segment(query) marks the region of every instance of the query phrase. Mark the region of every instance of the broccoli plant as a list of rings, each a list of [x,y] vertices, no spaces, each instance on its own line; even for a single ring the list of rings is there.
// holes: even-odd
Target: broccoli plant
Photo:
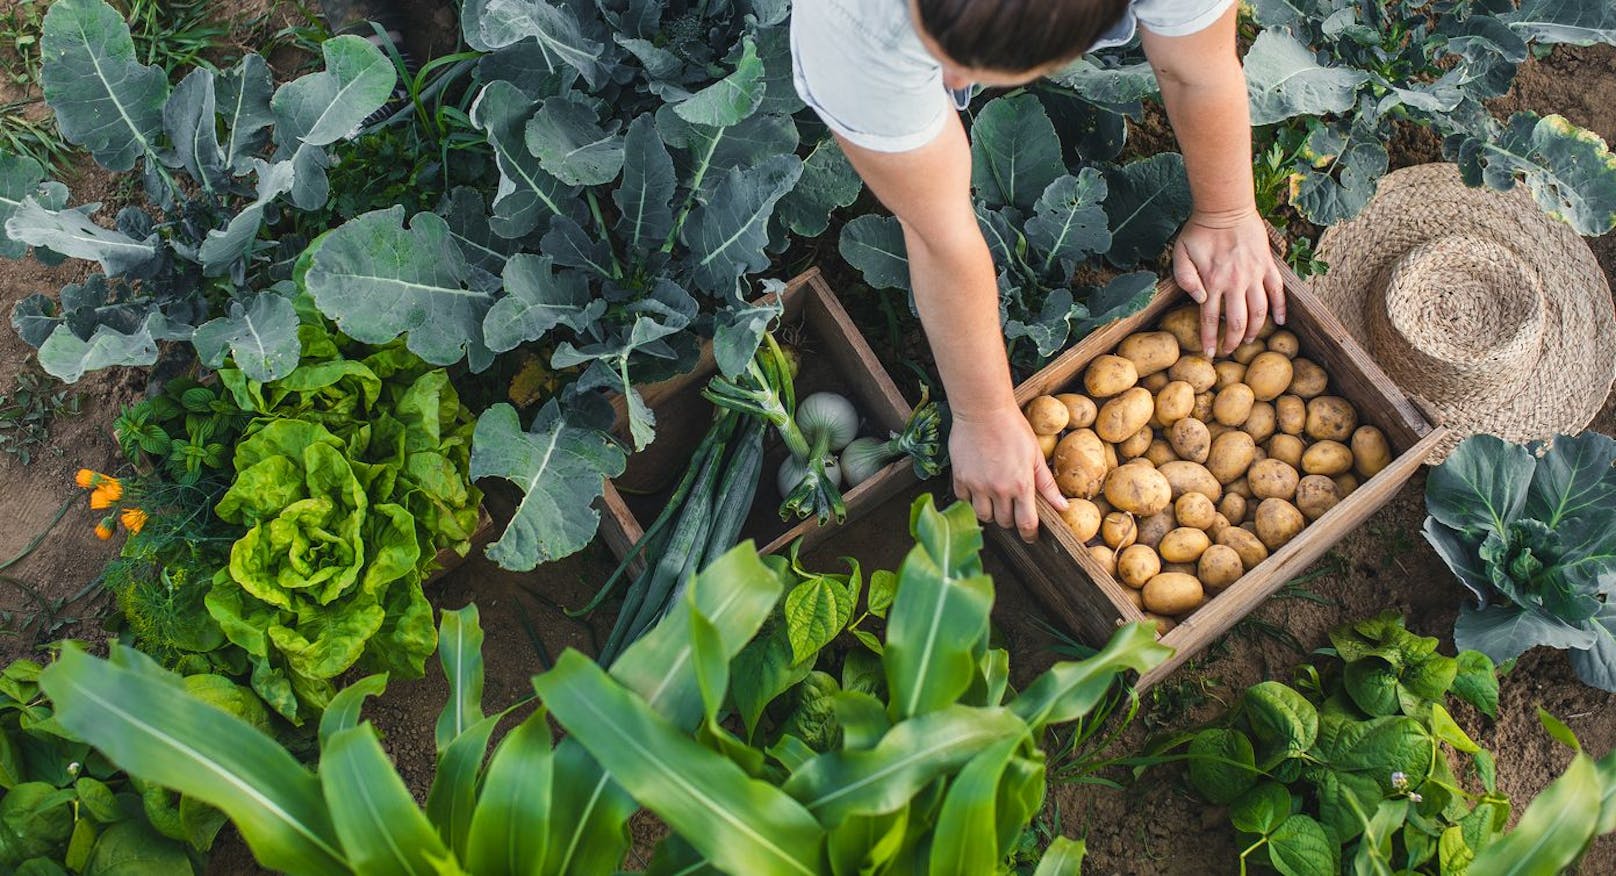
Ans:
[[[325,68],[274,88],[265,59],[250,54],[225,74],[196,68],[172,89],[162,69],[138,62],[128,26],[104,0],[58,0],[44,18],[42,41],[43,92],[65,139],[83,147],[110,172],[141,171],[147,205],[120,208],[110,227],[95,220],[99,203],[68,208],[66,187],[44,180],[44,168],[26,157],[0,155],[0,254],[19,257],[30,247],[45,261],[68,257],[96,262],[101,270],[55,296],[33,295],[16,304],[11,321],[24,340],[38,348],[41,367],[69,383],[91,370],[118,365],[150,365],[158,360],[158,341],[190,341],[203,364],[217,368],[228,355],[256,380],[284,377],[298,364],[297,318],[285,287],[272,281],[288,271],[278,245],[260,235],[286,207],[313,211],[328,199],[328,147],[350,133],[388,98],[396,80],[393,65],[378,49],[359,37],[337,37],[322,44]]]

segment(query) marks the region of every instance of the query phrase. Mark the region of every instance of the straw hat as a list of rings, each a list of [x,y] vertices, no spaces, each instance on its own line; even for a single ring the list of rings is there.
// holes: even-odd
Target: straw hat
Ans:
[[[1320,240],[1319,255],[1330,264],[1328,272],[1311,280],[1311,288],[1407,395],[1455,435],[1428,460],[1437,462],[1464,437],[1485,431],[1519,443],[1583,430],[1600,410],[1616,376],[1616,320],[1608,283],[1588,246],[1569,226],[1545,213],[1520,186],[1508,193],[1465,186],[1455,165],[1435,163],[1398,170],[1381,179],[1375,196],[1355,219],[1330,227]]]

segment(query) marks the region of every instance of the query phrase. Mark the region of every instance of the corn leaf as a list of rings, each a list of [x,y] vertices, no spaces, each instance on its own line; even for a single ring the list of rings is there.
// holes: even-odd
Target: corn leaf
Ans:
[[[429,876],[438,872],[431,860],[447,858],[448,852],[415,802],[368,724],[336,732],[328,741],[321,755],[320,782],[335,828],[354,870],[366,876]]]
[[[481,876],[522,876],[539,871],[534,866],[545,859],[548,830],[540,828],[562,819],[552,819],[553,752],[546,714],[541,708],[508,733],[496,749],[486,771],[471,819],[463,859],[468,870]]]
[[[441,754],[453,740],[483,719],[482,705],[484,682],[484,669],[482,651],[484,638],[475,604],[456,610],[443,610],[440,616],[438,654],[449,689],[449,698],[435,725],[435,743]]]
[[[999,844],[996,816],[1001,778],[1021,740],[1011,736],[987,747],[969,761],[949,785],[935,823],[928,871],[935,876],[947,876],[951,874],[992,872],[1005,855]]]
[[[294,874],[341,874],[350,872],[317,779],[275,742],[236,717],[188,696],[180,686],[147,677],[142,671],[119,666],[89,656],[74,646],[67,646],[56,662],[41,674],[40,684],[56,705],[55,719],[131,774],[211,804],[228,814],[257,858],[264,866]]]

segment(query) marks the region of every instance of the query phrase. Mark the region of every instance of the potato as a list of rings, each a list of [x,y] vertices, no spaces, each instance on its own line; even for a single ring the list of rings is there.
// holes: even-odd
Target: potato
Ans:
[[[1242,527],[1232,526],[1221,533],[1216,540],[1217,544],[1232,548],[1238,555],[1244,569],[1250,570],[1267,558],[1269,550],[1254,533]]]
[[[1297,508],[1285,499],[1269,498],[1263,500],[1258,506],[1255,517],[1257,536],[1269,550],[1277,550],[1297,535],[1306,525],[1305,518]]]
[[[1177,623],[1173,618],[1148,611],[1142,612],[1147,622],[1155,626],[1155,634],[1159,637],[1164,636],[1176,628]]]
[[[1050,459],[1058,443],[1058,436],[1054,435],[1036,435],[1040,449],[1046,461]]]
[[[1096,506],[1099,511],[1102,518],[1115,510],[1105,498],[1101,495],[1097,495],[1089,500]]]
[[[1240,427],[1248,418],[1255,399],[1252,389],[1243,383],[1234,383],[1219,390],[1214,401],[1213,416],[1217,422],[1230,427]]]
[[[1035,435],[1057,435],[1068,427],[1070,414],[1065,404],[1052,396],[1045,395],[1036,397],[1029,402],[1024,413]]]
[[[1392,454],[1385,435],[1377,427],[1363,424],[1352,433],[1350,446],[1357,471],[1365,477],[1372,477],[1389,465],[1392,460]]]
[[[1350,471],[1353,465],[1353,457],[1349,448],[1339,442],[1331,440],[1323,440],[1309,446],[1303,454],[1301,470],[1307,474],[1318,474],[1332,477]]]
[[[1197,567],[1195,563],[1180,563],[1162,562],[1162,571],[1193,576],[1197,573]]]
[[[1110,355],[1102,355],[1095,358],[1089,365],[1084,375],[1084,385],[1088,395],[1094,398],[1105,398],[1117,395],[1136,385],[1139,376],[1133,362],[1120,356]]]
[[[1293,378],[1287,392],[1305,399],[1310,399],[1324,393],[1328,384],[1328,376],[1324,369],[1307,358],[1298,357],[1292,360]]]
[[[1132,361],[1141,376],[1167,370],[1173,363],[1178,361],[1178,338],[1168,331],[1152,331],[1132,334],[1122,339],[1122,343],[1117,345],[1117,355]]]
[[[1117,509],[1140,516],[1147,516],[1161,512],[1171,503],[1171,487],[1166,477],[1147,463],[1143,465],[1125,465],[1110,472],[1104,480],[1103,491],[1108,501]]]
[[[1196,394],[1206,392],[1213,388],[1217,380],[1217,372],[1211,360],[1203,354],[1194,353],[1182,355],[1170,368],[1168,374],[1171,380],[1189,383]]]
[[[1204,463],[1208,457],[1211,445],[1211,437],[1206,425],[1201,420],[1190,417],[1182,419],[1173,424],[1168,433],[1168,439],[1174,451],[1180,458],[1198,463]]]
[[[1218,513],[1214,515],[1213,523],[1209,526],[1205,530],[1210,538],[1215,542],[1221,533],[1233,525],[1225,515]]]
[[[1099,410],[1094,430],[1102,441],[1114,443],[1123,441],[1146,426],[1154,412],[1154,400],[1149,391],[1141,387],[1132,387],[1106,402]]]
[[[1226,485],[1243,476],[1252,465],[1256,448],[1251,436],[1242,431],[1230,431],[1213,439],[1206,468],[1221,483]]]
[[[1241,496],[1249,501],[1253,499],[1253,495],[1247,478],[1243,476],[1225,485],[1225,490]]]
[[[1259,327],[1256,337],[1266,341],[1278,330],[1278,326],[1275,322],[1271,314],[1266,316]]]
[[[1067,407],[1069,418],[1067,428],[1086,428],[1092,426],[1097,414],[1097,407],[1094,401],[1086,396],[1076,393],[1063,393],[1053,396]]]
[[[1143,602],[1141,592],[1136,589],[1125,587],[1122,590],[1124,597],[1137,609],[1143,611]]]
[[[1266,450],[1260,445],[1256,445],[1254,449],[1253,464],[1261,461],[1267,458]]]
[[[1302,478],[1296,490],[1295,503],[1298,508],[1309,521],[1316,520],[1340,502],[1341,496],[1334,481],[1329,477],[1322,475],[1309,475]]]
[[[1276,432],[1276,415],[1274,407],[1270,402],[1258,401],[1253,404],[1246,421],[1240,428],[1251,436],[1256,443],[1260,445]]]
[[[1149,447],[1154,435],[1153,431],[1147,426],[1117,445],[1117,450],[1119,457],[1130,461],[1136,458],[1142,457]]]
[[[1138,532],[1136,543],[1154,548],[1158,546],[1163,536],[1168,532],[1178,527],[1178,523],[1173,508],[1169,507],[1158,513],[1145,517],[1137,522]]]
[[[1215,392],[1208,391],[1197,393],[1194,407],[1190,416],[1207,424],[1212,421],[1212,415],[1215,402]]]
[[[1106,470],[1107,471],[1118,467],[1120,461],[1116,451],[1115,447],[1112,443],[1101,441],[1102,453],[1104,457]]]
[[[1061,518],[1078,542],[1087,542],[1097,534],[1102,520],[1102,516],[1097,506],[1088,500],[1078,498],[1069,500],[1066,509],[1060,513]]]
[[[1146,607],[1152,612],[1167,615],[1180,615],[1193,610],[1201,604],[1204,594],[1201,582],[1192,575],[1168,572],[1159,574],[1145,583],[1142,594]]]
[[[1230,386],[1243,382],[1246,369],[1243,364],[1229,360],[1217,360],[1214,364],[1217,380],[1214,385],[1214,391],[1220,391]]]
[[[1311,399],[1307,404],[1305,433],[1314,440],[1348,441],[1357,426],[1357,413],[1350,403],[1343,398],[1332,396],[1322,396]]]
[[[1211,526],[1217,514],[1216,507],[1210,498],[1200,492],[1183,493],[1174,503],[1173,510],[1175,518],[1183,526],[1204,530]]]
[[[1217,505],[1217,511],[1231,523],[1237,525],[1245,520],[1247,509],[1247,498],[1234,493],[1226,493]]]
[[[1158,372],[1141,377],[1138,385],[1148,390],[1154,394],[1160,391],[1170,380],[1165,372]]]
[[[1106,574],[1115,575],[1116,569],[1115,552],[1108,546],[1102,544],[1090,546],[1088,550],[1091,557]]]
[[[1177,502],[1179,497],[1187,493],[1200,493],[1215,502],[1223,497],[1223,486],[1204,465],[1184,459],[1176,459],[1157,469],[1173,489],[1173,501]]]
[[[1160,322],[1160,328],[1174,337],[1183,352],[1198,353],[1202,351],[1200,340],[1200,306],[1191,304],[1176,308],[1165,315]]]
[[[1052,455],[1053,469],[1057,485],[1066,497],[1092,498],[1099,492],[1103,478],[1108,470],[1102,442],[1091,429],[1074,430],[1059,440]]]
[[[1201,555],[1198,561],[1197,576],[1202,582],[1203,586],[1214,591],[1220,591],[1236,581],[1244,574],[1244,567],[1239,555],[1233,548],[1223,545],[1211,545]]]
[[[1186,526],[1182,526],[1171,531],[1164,536],[1157,549],[1164,560],[1171,562],[1194,563],[1210,544],[1210,538],[1203,530]]]
[[[1146,582],[1160,573],[1161,561],[1155,550],[1148,546],[1135,544],[1120,551],[1116,558],[1117,571],[1116,576],[1122,583],[1133,588],[1142,588]]]
[[[1132,514],[1124,511],[1113,511],[1105,516],[1101,523],[1100,535],[1105,544],[1115,550],[1120,550],[1135,543],[1137,539],[1137,524]]]
[[[1299,354],[1300,344],[1296,335],[1288,330],[1279,329],[1267,338],[1267,349],[1272,352],[1276,352],[1292,359]]]
[[[1268,351],[1257,355],[1251,360],[1246,369],[1244,383],[1250,387],[1256,399],[1260,401],[1271,401],[1283,394],[1290,386],[1293,376],[1292,360],[1280,353]]]
[[[1254,498],[1259,499],[1277,498],[1291,500],[1295,496],[1300,476],[1295,468],[1283,461],[1269,459],[1254,463],[1248,472],[1247,476]]]
[[[1358,479],[1350,473],[1343,473],[1332,478],[1336,485],[1340,495],[1345,498],[1357,489],[1359,485]]]
[[[1146,457],[1140,456],[1130,458],[1123,462],[1119,467],[1136,466],[1144,468],[1154,469],[1154,466]]]
[[[1276,424],[1280,432],[1298,437],[1304,433],[1306,418],[1306,402],[1296,395],[1283,395],[1274,401],[1276,416]]]
[[[1169,441],[1159,438],[1154,438],[1144,454],[1145,458],[1150,460],[1152,464],[1159,467],[1163,463],[1179,458]]]
[[[1220,436],[1231,431],[1236,431],[1233,427],[1214,421],[1207,423],[1210,438],[1214,441]]]
[[[1276,434],[1269,439],[1265,446],[1265,450],[1269,458],[1282,461],[1294,468],[1300,469],[1302,455],[1306,449],[1303,440],[1294,435],[1286,434]]]
[[[1266,345],[1261,339],[1239,344],[1230,354],[1230,358],[1237,362],[1248,366],[1252,360],[1266,350]]]
[[[1189,416],[1193,412],[1195,401],[1195,392],[1189,383],[1182,381],[1171,381],[1157,393],[1155,404],[1155,419],[1163,426],[1170,426],[1174,423]]]

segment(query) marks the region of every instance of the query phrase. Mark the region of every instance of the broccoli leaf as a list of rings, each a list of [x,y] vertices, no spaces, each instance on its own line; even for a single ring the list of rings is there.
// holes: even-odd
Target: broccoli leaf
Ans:
[[[333,143],[357,130],[363,120],[388,100],[397,82],[397,75],[393,64],[379,48],[357,35],[341,35],[320,44],[326,69],[305,75],[282,86],[274,94],[270,105],[276,121],[274,133],[282,157],[289,155],[298,145],[321,146]]]
[[[1589,2],[1582,0],[1521,0],[1519,8],[1513,11],[1506,11],[1498,17],[1525,40],[1541,43],[1563,43],[1585,46],[1601,42],[1616,45],[1616,8],[1607,3]]]
[[[768,242],[768,224],[776,203],[798,181],[803,164],[795,155],[785,154],[769,158],[747,170],[731,169],[725,174],[711,198],[691,211],[682,233],[683,241],[689,249],[695,281],[700,288],[714,294],[727,294],[733,290],[738,276],[765,270],[770,263],[765,248]]]
[[[48,373],[67,383],[74,383],[87,371],[116,366],[144,366],[154,364],[158,355],[152,325],[162,319],[161,314],[153,313],[134,330],[129,332],[120,331],[107,324],[97,325],[87,339],[82,339],[65,325],[58,325],[39,348],[38,359],[41,367]]]
[[[978,114],[971,128],[972,184],[978,195],[992,206],[1012,205],[1029,211],[1049,185],[1066,171],[1060,153],[1060,141],[1039,99],[1032,93],[991,100]]]
[[[623,137],[602,129],[592,108],[581,100],[568,97],[546,99],[525,127],[525,140],[528,150],[539,159],[539,167],[567,185],[596,185],[611,182],[622,169],[624,160]]]
[[[45,15],[40,47],[42,88],[63,138],[88,149],[99,164],[112,171],[129,171],[140,156],[155,156],[163,124],[163,110],[170,89],[163,69],[138,63],[130,30],[116,10],[101,0],[57,0]]]
[[[546,227],[550,217],[574,213],[579,187],[566,185],[540,167],[538,158],[527,150],[525,136],[526,121],[536,107],[535,101],[510,82],[498,81],[489,84],[480,92],[472,106],[470,117],[474,125],[485,134],[494,152],[501,178],[492,203],[491,226],[496,233],[508,238],[517,238]]]
[[[254,380],[263,381],[277,380],[293,372],[302,349],[297,338],[297,312],[290,299],[265,291],[243,306],[240,301],[231,302],[229,315],[210,320],[196,327],[190,343],[195,344],[197,357],[210,369],[223,365],[226,348],[243,373]]]
[[[563,64],[577,70],[592,88],[601,84],[608,69],[602,62],[604,45],[586,37],[570,4],[555,5],[541,0],[466,0],[463,7],[467,19],[464,30],[468,43],[479,51],[493,51],[533,37],[553,69]]]
[[[577,424],[570,419],[554,398],[541,409],[527,431],[521,429],[515,408],[501,402],[479,417],[473,442],[470,473],[473,479],[494,476],[509,480],[524,494],[505,532],[485,550],[502,568],[525,572],[544,562],[566,556],[582,548],[593,538],[600,516],[592,504],[602,496],[604,479],[621,475],[627,458],[605,433]]]
[[[158,238],[154,232],[141,239],[137,239],[119,230],[103,228],[92,221],[89,216],[101,205],[91,204],[69,209],[53,210],[41,206],[35,196],[29,195],[15,208],[5,225],[6,234],[14,241],[49,249],[70,257],[96,261],[108,275],[134,274],[158,259]]]
[[[1048,264],[1059,264],[1068,278],[1082,261],[1092,254],[1107,251],[1112,243],[1106,215],[1101,203],[1107,195],[1106,181],[1099,171],[1087,166],[1076,177],[1065,175],[1050,183],[1035,204],[1033,216],[1025,223],[1027,241],[1039,250]]]
[[[1540,118],[1529,112],[1518,112],[1501,128],[1493,121],[1479,134],[1457,135],[1444,146],[1455,158],[1468,185],[1486,184],[1500,190],[1509,190],[1518,181],[1525,185],[1543,211],[1566,222],[1581,235],[1597,236],[1616,227],[1616,158],[1598,135],[1569,123],[1564,117],[1555,114]]]
[[[749,36],[742,40],[743,53],[732,73],[674,105],[674,112],[689,123],[717,127],[726,127],[737,124],[752,114],[760,105],[764,97],[764,67],[758,56],[755,42]]]
[[[1191,200],[1182,155],[1167,151],[1105,172],[1108,193],[1103,204],[1110,221],[1112,243],[1106,259],[1119,267],[1128,267],[1155,260],[1190,212]]]
[[[1287,32],[1269,29],[1259,33],[1245,56],[1244,64],[1251,109],[1251,120],[1254,125],[1272,124],[1299,115],[1321,115],[1344,112],[1353,107],[1357,89],[1370,79],[1368,74],[1360,70],[1320,65],[1305,44]]]
[[[503,284],[507,294],[491,307],[484,321],[487,345],[495,352],[507,351],[526,341],[537,340],[558,325],[565,325],[577,331],[583,331],[602,316],[606,308],[606,300],[591,296],[587,281],[583,275],[568,271],[556,272],[552,257],[520,253],[509,258],[503,273]]]
[[[908,289],[910,284],[909,267],[901,224],[895,217],[875,214],[866,214],[852,219],[843,226],[839,239],[838,249],[843,259],[861,272],[866,283],[876,289]]]

